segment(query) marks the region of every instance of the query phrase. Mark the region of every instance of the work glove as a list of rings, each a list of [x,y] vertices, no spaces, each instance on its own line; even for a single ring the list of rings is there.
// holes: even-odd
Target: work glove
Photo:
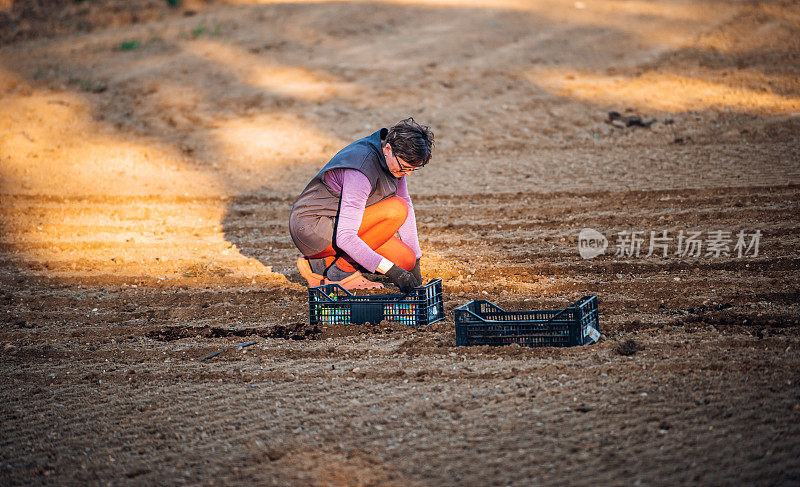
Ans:
[[[418,258],[414,267],[410,272],[417,280],[417,286],[421,286],[423,282],[422,279],[420,267],[420,259]]]
[[[417,285],[416,277],[410,272],[396,265],[393,265],[385,274],[403,293],[407,293],[414,289]]]

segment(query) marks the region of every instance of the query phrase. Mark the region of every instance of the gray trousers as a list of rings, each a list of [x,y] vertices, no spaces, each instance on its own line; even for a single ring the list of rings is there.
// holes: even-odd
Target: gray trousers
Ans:
[[[334,222],[333,218],[321,216],[314,216],[303,218],[290,217],[290,234],[294,243],[304,256],[313,256],[325,250],[333,242],[333,236]]]

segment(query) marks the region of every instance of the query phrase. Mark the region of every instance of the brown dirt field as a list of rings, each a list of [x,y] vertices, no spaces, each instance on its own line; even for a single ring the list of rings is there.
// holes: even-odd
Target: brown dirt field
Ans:
[[[0,2],[0,484],[530,485],[644,484],[795,485],[800,481],[800,49],[800,7],[794,1],[498,0],[186,2],[176,9],[158,1]],[[288,235],[288,214],[294,198],[314,173],[344,144],[409,115],[433,127],[438,138],[433,162],[408,180],[419,221],[425,278],[443,278],[448,319],[420,330],[391,323],[309,330],[307,294],[293,263],[298,255]],[[585,294],[599,295],[602,338],[596,345],[571,349],[456,347],[452,308],[479,297],[516,310],[562,307]],[[586,226],[611,236],[623,231],[762,231],[758,257],[616,257],[613,249],[593,260],[580,259],[576,236]],[[619,127],[605,122],[610,110],[656,120],[649,128]]]

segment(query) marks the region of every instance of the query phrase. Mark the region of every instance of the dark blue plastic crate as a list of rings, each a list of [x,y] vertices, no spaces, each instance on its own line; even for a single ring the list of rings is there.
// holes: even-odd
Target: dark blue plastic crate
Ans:
[[[530,347],[553,346],[566,347],[593,343],[599,339],[599,326],[597,296],[584,296],[567,308],[558,310],[506,311],[487,300],[475,300],[455,309],[456,344],[460,346],[477,345],[508,345],[514,343]]]
[[[311,326],[377,323],[385,320],[413,326],[428,325],[439,321],[445,318],[443,304],[442,283],[441,279],[433,279],[428,284],[418,287],[406,294],[355,295],[336,284],[330,284],[309,288],[309,322]]]

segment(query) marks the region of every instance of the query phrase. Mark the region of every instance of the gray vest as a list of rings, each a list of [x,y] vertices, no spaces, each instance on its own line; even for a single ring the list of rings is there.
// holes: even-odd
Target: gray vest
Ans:
[[[319,172],[308,184],[293,205],[290,220],[296,223],[308,219],[318,218],[322,216],[334,218],[338,215],[340,195],[324,183],[324,176],[327,171],[338,168],[348,168],[360,171],[370,180],[371,190],[365,206],[370,206],[385,199],[396,195],[398,179],[393,176],[389,170],[381,146],[381,139],[386,136],[387,129],[383,128],[369,136],[355,141],[337,153]]]

